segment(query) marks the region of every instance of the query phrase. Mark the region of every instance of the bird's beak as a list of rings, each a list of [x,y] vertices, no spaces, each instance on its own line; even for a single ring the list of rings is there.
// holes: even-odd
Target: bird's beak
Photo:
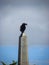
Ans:
[[[25,25],[27,25],[26,23]]]

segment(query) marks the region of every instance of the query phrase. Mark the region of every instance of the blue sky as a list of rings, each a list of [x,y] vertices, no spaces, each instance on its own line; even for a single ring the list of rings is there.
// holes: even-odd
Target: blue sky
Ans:
[[[49,65],[49,47],[44,46],[46,47],[40,46],[29,46],[28,49],[28,57],[29,63],[30,65],[35,64],[39,65],[37,64],[42,65],[44,64],[45,65]],[[17,61],[18,59],[18,47],[16,46],[0,46],[0,61],[3,61],[7,64],[12,63],[12,59],[13,60]],[[1,64],[1,63],[0,62],[0,64]]]
[[[12,61],[8,61],[13,59],[17,60],[18,46],[18,41],[20,33],[19,29],[21,24],[24,22],[26,22],[28,24],[27,27],[26,31],[24,32],[27,34],[28,42],[28,51],[30,64],[32,61],[36,61],[36,60],[40,62],[38,63],[46,62],[47,64],[46,65],[49,63],[49,50],[48,52],[49,48],[49,0],[24,0],[26,1],[19,0],[21,1],[15,0],[0,0],[0,18],[1,16],[0,21],[0,56],[1,56],[0,60],[8,59],[7,60],[7,62],[11,62]],[[13,54],[10,60],[11,52]],[[41,61],[39,61],[39,59],[40,58]],[[32,52],[29,51],[32,50]],[[37,56],[39,55],[39,58]],[[6,59],[5,57],[6,54]],[[7,51],[8,49],[8,53]],[[7,52],[4,52],[5,51]],[[38,55],[35,55],[36,54]]]

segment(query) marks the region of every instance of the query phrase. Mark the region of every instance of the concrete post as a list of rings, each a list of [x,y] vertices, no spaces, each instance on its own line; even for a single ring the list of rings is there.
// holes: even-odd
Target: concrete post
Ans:
[[[28,65],[28,56],[27,43],[27,37],[25,33],[23,33],[22,38],[20,35],[19,40],[19,44],[18,57],[18,65]]]

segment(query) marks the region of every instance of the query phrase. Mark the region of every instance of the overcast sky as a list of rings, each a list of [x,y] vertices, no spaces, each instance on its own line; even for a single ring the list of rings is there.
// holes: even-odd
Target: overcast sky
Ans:
[[[25,0],[21,1],[23,0],[18,1],[20,0],[0,0],[0,27],[1,25],[0,30],[1,30],[0,33],[0,44],[4,44],[2,45],[9,44],[15,44],[13,45],[18,44],[18,41],[20,33],[19,29],[21,24],[24,22],[26,22],[28,24],[27,27],[26,31],[25,31],[27,35],[28,39],[28,44],[31,45],[49,45],[49,28],[48,30],[49,26],[48,28],[49,22],[49,16],[48,18],[49,14],[49,0],[29,0],[23,1]]]

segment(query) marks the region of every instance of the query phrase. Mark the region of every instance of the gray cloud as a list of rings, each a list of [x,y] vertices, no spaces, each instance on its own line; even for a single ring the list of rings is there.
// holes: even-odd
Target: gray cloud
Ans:
[[[48,16],[47,16],[49,12],[47,7],[41,5],[40,7],[38,6],[37,8],[36,6],[28,7],[24,6],[26,7],[22,6],[24,7],[18,7],[11,5],[13,6],[9,5],[6,5],[8,6],[4,6],[0,11],[1,21],[0,20],[1,24],[1,34],[0,32],[1,38],[1,43],[4,44],[17,44],[18,43],[18,39],[20,34],[19,28],[21,24],[21,23],[25,21],[27,24],[28,22],[27,30],[25,31],[28,37],[28,44],[38,45],[36,44],[41,45],[39,44],[44,45],[45,45],[49,44],[48,41],[49,43],[48,38],[48,34],[49,36],[48,30],[49,32],[48,27]],[[6,0],[4,2],[8,3],[6,1]],[[13,2],[13,1],[14,0],[10,1]]]
[[[9,5],[14,5],[19,6],[24,5],[22,6],[26,5],[30,5],[28,6],[32,5],[36,5],[34,6],[41,5],[45,5],[49,6],[49,0],[0,0],[0,6]]]

